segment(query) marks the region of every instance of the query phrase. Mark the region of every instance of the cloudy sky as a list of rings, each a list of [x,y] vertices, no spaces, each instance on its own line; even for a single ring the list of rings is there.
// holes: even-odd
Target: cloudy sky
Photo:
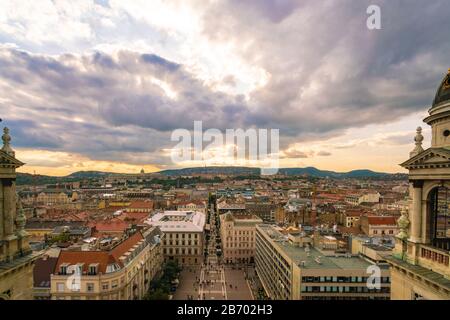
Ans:
[[[201,120],[204,128],[264,128],[280,130],[280,165],[285,167],[310,166],[339,171],[364,168],[389,172],[401,172],[399,165],[414,147],[412,140],[417,126],[424,126],[425,142],[429,146],[430,132],[422,123],[439,84],[450,66],[450,7],[447,0],[370,0],[309,0],[172,0],[88,0],[72,1],[60,0],[18,1],[0,0],[0,116],[11,131],[16,157],[28,164],[20,171],[57,175],[83,170],[98,170],[124,172],[152,171],[188,165],[173,162],[169,154],[175,143],[170,140],[171,132],[179,127],[192,130],[194,121]],[[367,8],[372,3],[381,7],[381,31],[366,28]]]

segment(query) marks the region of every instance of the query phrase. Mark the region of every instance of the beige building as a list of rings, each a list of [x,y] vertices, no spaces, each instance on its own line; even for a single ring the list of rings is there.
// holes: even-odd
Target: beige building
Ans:
[[[197,211],[204,212],[206,215],[206,211],[207,207],[205,202],[200,200],[194,200],[192,201],[188,201],[182,202],[177,204],[177,210],[180,211]]]
[[[16,191],[16,169],[24,164],[15,158],[15,153],[10,146],[10,141],[9,130],[5,128],[2,138],[3,142],[3,146],[0,152],[0,300],[27,300],[32,299],[33,275],[33,268],[34,262],[40,254],[32,253],[28,241],[28,235],[24,228],[26,222],[26,218],[20,202],[17,200]]]
[[[380,237],[387,236],[395,236],[398,232],[398,227],[396,223],[396,220],[394,216],[369,216],[363,215],[365,216],[361,216],[360,223],[361,230],[368,236],[376,236]]]
[[[327,257],[322,251],[310,246],[310,238],[300,233],[295,235],[285,235],[272,225],[261,224],[256,227],[256,271],[267,295],[273,300],[362,300],[373,299],[388,300],[390,295],[390,286],[389,269],[385,266],[380,265],[379,288],[370,288],[367,283],[371,274],[369,267],[375,266],[369,260],[349,254],[343,255],[334,254]]]
[[[358,194],[350,194],[345,197],[345,202],[354,206],[361,205],[359,204],[366,203],[379,203],[380,199],[380,194],[378,193],[362,193]]]
[[[165,235],[163,243],[163,251],[165,260],[175,261],[182,265],[195,265],[203,263],[205,216],[204,212],[192,211],[165,211],[155,214],[145,222],[152,226],[158,226]]]
[[[423,120],[432,128],[431,147],[425,150],[421,147],[424,138],[421,133],[421,128],[417,128],[417,134],[414,140],[416,145],[408,160],[400,165],[409,170],[410,192],[410,207],[408,216],[405,211],[397,223],[401,229],[393,256],[388,260],[392,267],[392,299],[399,300],[450,299],[450,196],[450,69],[438,89],[428,117]]]
[[[141,232],[137,232],[109,251],[61,251],[54,272],[50,278],[51,285],[50,290],[52,300],[131,300],[142,299],[149,289],[150,282],[158,274],[162,267],[163,261],[161,242],[163,235],[158,228],[151,228]]]
[[[220,230],[223,252],[222,256],[225,263],[253,263],[255,255],[255,233],[257,224],[263,223],[262,219],[254,215],[234,215],[230,212],[220,215]]]
[[[39,193],[36,198],[36,202],[47,206],[61,205],[65,205],[70,203],[78,199],[78,195],[77,192],[62,191],[60,190],[55,189],[53,190],[46,190],[44,191]]]

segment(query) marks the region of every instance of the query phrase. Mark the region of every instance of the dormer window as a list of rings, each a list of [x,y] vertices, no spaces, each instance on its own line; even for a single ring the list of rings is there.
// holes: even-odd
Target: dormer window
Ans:
[[[64,263],[60,265],[60,274],[63,275],[67,275],[67,270],[69,265],[68,263]]]
[[[97,275],[98,271],[98,265],[100,264],[96,263],[95,264],[91,264],[89,265],[88,274],[91,275]]]

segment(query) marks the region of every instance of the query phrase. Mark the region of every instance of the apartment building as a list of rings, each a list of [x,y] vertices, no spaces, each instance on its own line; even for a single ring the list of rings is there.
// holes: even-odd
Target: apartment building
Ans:
[[[352,205],[356,206],[361,204],[364,203],[379,203],[381,195],[377,192],[373,192],[375,193],[364,193],[350,194],[345,197],[345,202]]]
[[[359,223],[360,219],[364,212],[363,211],[355,210],[347,210],[340,215],[341,218],[340,221],[342,225],[348,228],[359,226]]]
[[[154,227],[143,231],[138,231],[108,251],[61,251],[58,258],[54,272],[50,277],[50,291],[52,300],[126,300],[141,299],[149,289],[150,282],[161,271],[163,260],[161,241],[164,236],[159,228]]]
[[[203,262],[204,236],[205,220],[206,216],[203,212],[195,211],[166,211],[155,214],[145,222],[152,226],[158,226],[165,235],[163,242],[163,252],[165,260],[177,261],[180,265],[195,265]]]
[[[125,210],[128,213],[150,213],[153,211],[154,205],[153,201],[148,200],[144,201],[140,201],[136,200],[135,201],[131,201],[129,205]]]
[[[361,229],[366,235],[371,236],[395,236],[398,232],[399,229],[396,222],[396,218],[393,216],[361,216],[360,223]]]
[[[254,215],[262,219],[264,222],[271,223],[275,221],[275,210],[276,210],[278,206],[274,203],[270,201],[250,200],[252,201],[247,201],[245,204],[246,212],[247,214]]]
[[[226,263],[253,263],[255,255],[255,232],[257,224],[263,223],[263,220],[255,215],[233,215],[229,210],[229,212],[220,216],[220,229],[223,253],[223,261]]]
[[[198,200],[195,200],[191,201],[183,201],[178,203],[177,206],[177,210],[180,211],[198,211],[206,213],[207,206],[205,202],[206,201]]]
[[[70,203],[78,199],[78,193],[73,191],[65,190],[64,191],[56,189],[48,189],[39,193],[36,198],[36,202],[45,205],[49,206],[54,205],[61,205]]]
[[[380,267],[380,287],[372,289],[366,284],[371,274],[368,268],[374,265],[367,260],[355,255],[347,254],[342,255],[335,254],[325,256],[323,252],[311,246],[310,238],[302,233],[295,235],[285,235],[276,227],[272,225],[261,224],[256,226],[256,271],[267,295],[273,300],[361,300],[376,299],[385,300],[390,298],[390,280],[388,268],[384,265]]]

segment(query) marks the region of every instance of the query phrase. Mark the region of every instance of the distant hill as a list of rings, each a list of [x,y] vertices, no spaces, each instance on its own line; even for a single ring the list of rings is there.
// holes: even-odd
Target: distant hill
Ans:
[[[314,167],[307,167],[305,168],[280,168],[278,173],[290,176],[306,176],[320,178],[330,178],[339,179],[358,178],[381,179],[387,179],[394,180],[407,179],[407,174],[399,173],[394,174],[377,172],[365,169],[349,171],[350,172],[340,172],[321,170]],[[259,168],[246,167],[220,166],[215,166],[211,167],[198,167],[178,169],[163,170],[157,173],[168,176],[186,176],[202,174],[221,175],[228,175],[251,176],[260,175],[261,171]],[[33,175],[25,173],[17,173],[17,185],[29,184],[28,185],[34,184],[38,185],[59,183],[75,181],[83,179],[92,179],[105,177],[115,173],[96,171],[78,171],[66,176],[60,177],[37,175],[33,178]]]
[[[339,172],[323,170],[318,169],[314,167],[307,167],[305,168],[283,168],[279,169],[279,173],[287,175],[302,175],[315,177],[326,178],[326,177],[339,179],[352,178],[382,178],[380,179],[398,177],[399,179],[406,178],[408,175],[399,173],[395,174],[376,172],[366,169],[355,170],[347,172]]]
[[[290,176],[300,175],[301,176],[307,176],[321,178],[326,178],[326,177],[338,179],[353,178],[368,178],[391,179],[406,179],[408,175],[399,173],[394,174],[377,172],[372,171],[367,169],[355,170],[347,172],[340,172],[321,170],[314,167],[308,167],[304,168],[280,168],[277,173]],[[204,174],[231,175],[260,175],[261,171],[259,168],[241,167],[195,167],[193,168],[186,168],[160,171],[159,173],[169,176]]]
[[[184,175],[186,176],[198,174],[206,174],[229,175],[260,175],[260,169],[258,168],[247,167],[221,166],[213,166],[211,167],[198,167],[178,169],[173,169],[160,171],[159,173],[164,175],[171,176],[177,176]]]
[[[111,174],[107,172],[93,171],[80,171],[72,173],[66,176],[60,176],[34,175],[26,173],[17,173],[17,185],[30,185],[34,184],[39,185],[52,184],[75,181],[86,179],[98,178],[110,175]]]
[[[110,172],[94,171],[77,171],[65,177],[68,178],[79,179],[92,178],[99,178],[111,175],[111,173]]]

